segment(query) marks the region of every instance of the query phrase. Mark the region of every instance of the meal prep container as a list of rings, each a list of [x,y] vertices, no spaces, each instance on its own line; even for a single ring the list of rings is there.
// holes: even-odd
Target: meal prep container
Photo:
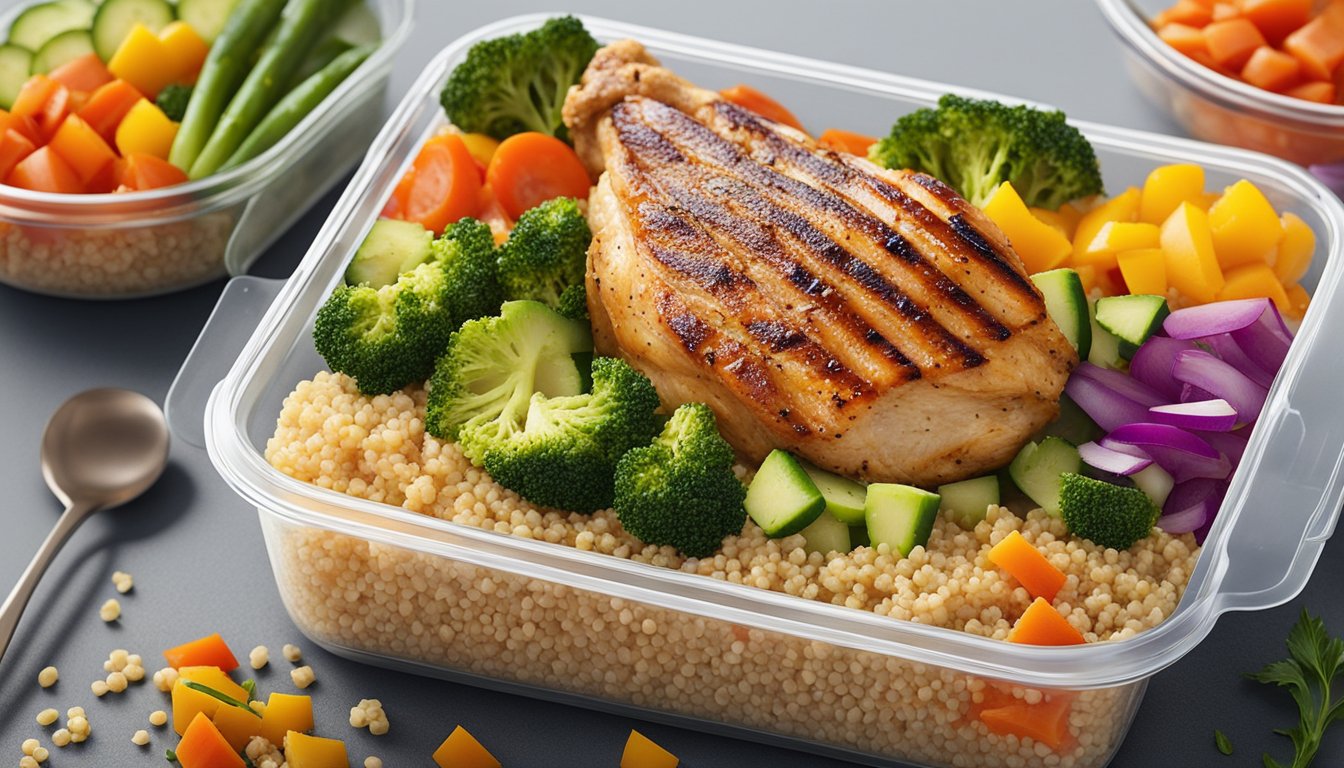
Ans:
[[[124,194],[72,195],[30,191],[0,184],[0,282],[37,293],[78,298],[127,298],[165,293],[191,287],[228,274],[241,274],[279,236],[362,157],[378,126],[369,116],[379,114],[395,54],[410,32],[414,0],[364,0],[379,23],[383,44],[294,129],[265,153],[227,172],[172,187]],[[3,29],[27,6],[14,8],[0,20]]]
[[[1148,99],[1172,115],[1190,134],[1201,139],[1265,152],[1305,165],[1344,162],[1344,106],[1319,104],[1273,93],[1222,75],[1182,54],[1158,37],[1147,21],[1171,4],[1171,0],[1096,0],[1104,16],[1125,45],[1126,63],[1133,79]]]
[[[1202,163],[1215,190],[1242,177],[1252,180],[1280,208],[1303,216],[1320,238],[1308,285],[1320,288],[1277,382],[1180,604],[1168,621],[1130,640],[1064,648],[1017,645],[556,545],[473,528],[308,485],[272,469],[263,456],[286,394],[325,367],[311,344],[312,319],[422,141],[445,123],[437,90],[474,42],[536,27],[545,17],[527,16],[490,24],[456,41],[434,59],[391,119],[300,266],[285,285],[249,278],[234,280],[169,396],[170,418],[186,441],[203,441],[225,481],[258,509],[279,591],[295,623],[308,637],[335,653],[384,666],[828,754],[875,765],[905,762],[928,766],[1101,766],[1108,762],[1125,735],[1149,677],[1196,647],[1224,611],[1261,609],[1287,601],[1303,587],[1340,513],[1344,413],[1336,404],[1344,363],[1325,331],[1344,326],[1338,291],[1344,247],[1344,205],[1301,169],[1264,155],[1110,127],[1079,124],[1096,146],[1111,191],[1141,182],[1152,166],[1175,161]],[[898,115],[937,101],[951,87],[590,18],[584,22],[601,41],[635,37],[677,73],[712,89],[747,81],[782,101],[815,130],[830,126],[882,133]],[[990,733],[970,708],[991,686],[1027,700],[1067,705],[1076,738],[1057,753],[1043,744]],[[244,319],[265,312],[259,326],[243,345]]]

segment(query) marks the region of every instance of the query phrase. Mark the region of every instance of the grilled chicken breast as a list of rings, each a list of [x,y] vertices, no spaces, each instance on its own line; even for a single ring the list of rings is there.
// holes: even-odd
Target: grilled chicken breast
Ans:
[[[1028,437],[1058,414],[1058,398],[1077,356],[1045,311],[1043,300],[1001,232],[985,216],[942,183],[924,174],[882,170],[863,159],[820,149],[804,134],[771,122],[674,76],[631,40],[602,48],[565,104],[565,119],[582,158],[599,180],[588,205],[595,237],[589,253],[589,301],[598,352],[622,356],[650,377],[667,406],[704,401],[716,411],[723,434],[744,457],[757,462],[773,448],[786,448],[831,471],[864,479],[932,485],[972,476],[1007,463]]]

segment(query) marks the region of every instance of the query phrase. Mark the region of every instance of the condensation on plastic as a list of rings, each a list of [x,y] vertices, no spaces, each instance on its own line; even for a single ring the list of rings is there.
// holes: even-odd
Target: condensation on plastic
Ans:
[[[1266,91],[1223,75],[1188,58],[1160,39],[1147,21],[1172,3],[1168,0],[1096,0],[1104,16],[1125,45],[1128,69],[1139,88],[1150,100],[1170,113],[1191,135],[1204,140],[1261,151],[1305,165],[1344,161],[1344,106],[1319,104]]]
[[[197,348],[192,359],[232,367],[208,397],[204,418],[206,448],[221,475],[260,515],[280,592],[299,629],[334,651],[374,662],[652,718],[717,722],[726,732],[881,764],[898,759],[936,767],[971,758],[976,765],[1009,764],[1018,742],[989,734],[986,728],[915,698],[921,686],[964,698],[997,685],[1027,698],[1072,696],[1073,719],[1087,723],[1088,742],[1061,756],[1029,752],[1020,765],[1104,766],[1124,736],[1148,678],[1198,645],[1224,611],[1261,609],[1287,601],[1303,587],[1339,517],[1344,414],[1335,404],[1344,364],[1325,334],[1344,323],[1337,295],[1344,252],[1344,205],[1304,170],[1264,155],[1106,126],[1077,123],[1096,146],[1110,190],[1139,183],[1157,163],[1199,162],[1215,190],[1241,177],[1255,182],[1278,208],[1299,214],[1319,235],[1317,254],[1306,282],[1317,293],[1178,608],[1165,623],[1126,641],[1061,648],[1022,646],[448,522],[301,483],[271,468],[262,455],[284,398],[297,383],[325,367],[311,344],[312,319],[423,139],[444,124],[436,92],[450,70],[476,41],[534,27],[543,16],[504,20],[461,37],[432,61],[388,123],[308,253],[243,347]],[[931,104],[945,91],[963,89],[595,19],[584,20],[600,39],[638,38],[674,70],[710,88],[749,81],[782,100],[816,129],[833,125],[878,134],[900,113]],[[608,643],[627,629],[626,619],[649,619],[678,643],[649,650],[641,679]],[[811,686],[834,686],[839,679],[847,685],[858,713],[811,706]],[[542,629],[519,605],[563,612],[540,644],[519,639]],[[558,656],[565,650],[586,654],[587,667],[568,669]],[[210,324],[249,319],[223,305]],[[207,382],[220,374],[183,370],[180,381]],[[175,425],[197,416],[186,404],[175,410]],[[495,600],[480,600],[486,582]]]
[[[362,157],[378,126],[368,115],[379,113],[395,55],[410,33],[415,0],[367,0],[383,34],[382,44],[355,72],[278,143],[259,156],[231,170],[177,186],[134,193],[87,195],[68,195],[31,191],[0,185],[0,282],[35,292],[75,298],[130,298],[181,290],[227,275],[241,275],[259,255]],[[0,18],[1,29],[25,7],[20,5]]]

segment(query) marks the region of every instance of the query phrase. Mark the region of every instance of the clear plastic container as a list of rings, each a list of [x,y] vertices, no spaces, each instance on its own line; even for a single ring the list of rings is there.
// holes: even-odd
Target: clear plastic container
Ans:
[[[1147,21],[1172,4],[1170,0],[1096,0],[1104,16],[1125,45],[1126,62],[1133,79],[1148,99],[1172,115],[1191,135],[1204,140],[1261,151],[1305,165],[1331,163],[1344,160],[1344,106],[1319,104],[1270,92],[1222,75],[1188,58],[1160,39]]]
[[[1344,363],[1325,333],[1344,324],[1338,293],[1344,254],[1344,205],[1301,169],[1263,155],[1112,127],[1080,124],[1098,150],[1110,189],[1140,182],[1153,165],[1177,161],[1203,164],[1214,187],[1249,177],[1281,208],[1301,215],[1320,236],[1309,285],[1319,289],[1179,605],[1168,621],[1127,641],[1060,648],[1016,645],[548,543],[473,528],[304,484],[273,469],[262,455],[286,395],[325,366],[310,342],[312,319],[421,141],[443,124],[437,89],[473,42],[534,27],[543,16],[505,19],[459,39],[432,61],[389,122],[302,263],[283,286],[249,277],[233,281],[169,395],[169,416],[182,439],[204,443],[223,478],[258,510],[280,593],[295,623],[308,637],[337,653],[376,664],[883,765],[897,760],[929,766],[1102,766],[1120,745],[1150,677],[1198,645],[1223,611],[1262,609],[1288,600],[1303,587],[1340,513],[1344,414],[1336,405]],[[584,20],[601,40],[636,37],[675,71],[710,88],[748,81],[779,98],[815,129],[833,125],[877,133],[900,114],[935,102],[946,86],[594,19]],[[1057,752],[1029,740],[992,734],[977,718],[974,701],[1004,694],[1068,707],[1072,740]],[[265,311],[247,341],[247,319]]]
[[[414,0],[366,0],[382,33],[382,45],[353,73],[282,140],[261,155],[229,171],[173,187],[122,194],[70,195],[30,191],[0,184],[0,282],[34,292],[76,298],[131,298],[185,289],[230,274],[242,274],[256,258],[361,158],[378,128],[368,116],[380,113],[395,54],[410,33]],[[23,7],[16,7],[0,18],[0,29],[5,29]]]

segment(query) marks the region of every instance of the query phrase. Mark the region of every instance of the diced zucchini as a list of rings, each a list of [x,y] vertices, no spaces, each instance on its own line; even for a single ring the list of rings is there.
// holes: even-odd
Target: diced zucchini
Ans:
[[[433,234],[417,222],[380,218],[374,224],[356,252],[345,274],[346,283],[352,285],[366,284],[375,289],[394,283],[402,273],[411,271],[430,258]]]
[[[156,34],[177,18],[173,6],[165,0],[104,0],[93,17],[91,30],[95,50],[105,62],[110,60],[133,27],[138,23],[143,24]]]
[[[943,485],[938,488],[938,494],[941,499],[941,509],[947,513],[950,519],[963,529],[968,530],[972,529],[985,518],[988,506],[1000,504],[1000,487],[998,478],[994,474]]]
[[[1145,492],[1158,508],[1163,507],[1174,486],[1174,477],[1155,463],[1148,467],[1130,476],[1136,487]]]
[[[825,509],[826,503],[824,496],[796,458],[785,451],[776,449],[769,454],[754,477],[745,497],[744,505],[749,515],[768,536],[776,538],[798,533],[815,521]]]
[[[1015,484],[1040,507],[1056,517],[1059,513],[1060,477],[1064,472],[1079,473],[1083,465],[1076,448],[1065,440],[1052,436],[1044,438],[1040,443],[1027,443],[1010,465],[1009,472]]]
[[[871,541],[867,529],[865,520],[864,524],[849,526],[850,534],[851,550],[854,548],[871,546]]]
[[[72,60],[94,52],[92,38],[86,30],[69,30],[52,38],[34,54],[30,70],[31,74],[45,74]]]
[[[865,485],[817,468],[809,464],[803,463],[804,469],[825,498],[827,511],[840,521],[848,525],[858,525],[864,523],[864,508],[866,493]]]
[[[1121,369],[1124,365],[1124,359],[1121,355],[1120,350],[1121,341],[1115,336],[1098,324],[1095,315],[1095,303],[1093,303],[1090,323],[1092,334],[1092,344],[1087,358],[1088,362],[1101,367],[1112,369]]]
[[[213,42],[222,29],[230,13],[239,0],[179,0],[177,7],[177,17],[187,23],[207,42]],[[365,4],[361,2],[356,4],[362,6]]]
[[[908,556],[916,546],[925,546],[932,531],[940,505],[940,495],[911,486],[886,483],[875,483],[868,486],[865,510],[865,517],[872,547],[885,543],[903,556]]]
[[[1119,354],[1128,360],[1146,340],[1159,330],[1170,311],[1165,297],[1139,294],[1099,298],[1096,303],[1096,319],[1099,326],[1108,331],[1119,339]]]
[[[801,534],[805,540],[805,549],[810,552],[819,552],[824,555],[832,552],[847,553],[852,550],[850,527],[846,524],[838,520],[830,512],[825,512],[816,518],[812,523],[802,530]]]
[[[1080,360],[1088,359],[1092,342],[1087,299],[1081,280],[1073,269],[1061,268],[1031,275],[1031,279],[1042,293],[1048,314],[1074,348]]]
[[[33,57],[32,52],[16,45],[0,45],[0,108],[9,109],[29,76]]]
[[[31,6],[19,14],[10,25],[8,43],[36,52],[49,41],[65,31],[90,28],[95,12],[95,6],[86,0],[57,0]]]

